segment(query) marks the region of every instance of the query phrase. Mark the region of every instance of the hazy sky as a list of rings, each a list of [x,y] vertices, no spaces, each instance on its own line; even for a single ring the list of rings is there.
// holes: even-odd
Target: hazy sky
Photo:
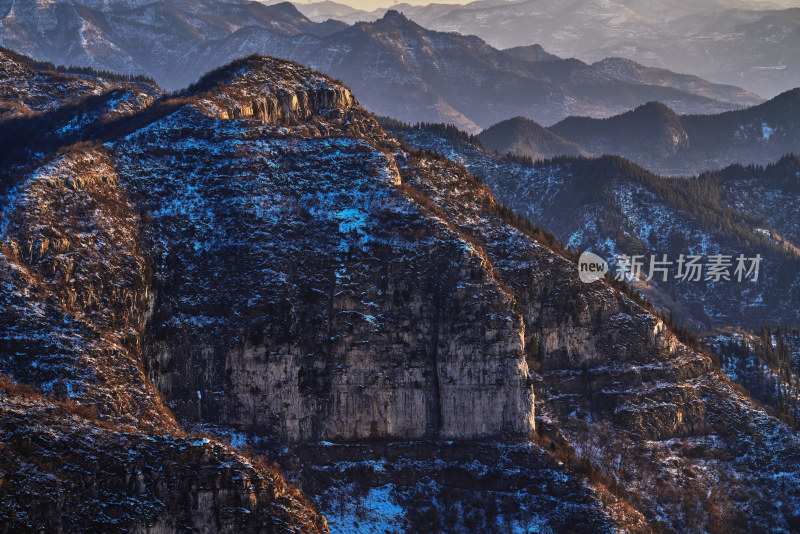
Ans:
[[[331,0],[337,3],[348,5],[355,8],[371,11],[378,8],[387,8],[399,3],[403,3],[415,5],[425,5],[430,3],[449,4],[467,4],[474,0],[369,0]],[[760,4],[771,4],[776,7],[800,7],[800,0],[749,0],[751,1],[744,0],[744,5],[751,4],[754,8]],[[319,0],[290,0],[294,3],[300,5],[307,3],[321,1]],[[719,4],[725,5],[724,1]]]
[[[436,0],[432,2],[432,0],[402,0],[398,1],[390,0],[333,0],[334,2],[351,6],[362,10],[371,11],[378,8],[387,8],[397,4],[403,3],[415,5],[424,5],[432,3],[449,4],[466,4],[473,0]],[[307,0],[294,0],[294,3],[301,5],[305,3],[311,3]],[[320,0],[311,0],[310,1],[315,2]]]

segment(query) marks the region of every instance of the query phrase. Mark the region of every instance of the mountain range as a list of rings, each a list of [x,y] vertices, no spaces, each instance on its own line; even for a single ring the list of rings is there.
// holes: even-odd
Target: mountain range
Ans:
[[[800,65],[795,54],[800,23],[800,10],[792,0],[777,2],[742,1],[733,2],[709,1],[692,2],[681,0],[666,2],[650,2],[623,0],[583,0],[559,3],[530,0],[508,2],[489,0],[460,5],[432,4],[421,6],[398,4],[392,7],[427,28],[476,35],[498,48],[525,46],[537,43],[556,55],[594,62],[609,57],[625,57],[649,66],[698,75],[716,82],[739,85],[755,93],[770,97],[800,85]],[[338,12],[331,2],[297,4],[304,13],[314,20],[333,18],[348,22],[371,21],[383,16],[386,10]]]
[[[524,49],[502,52],[476,37],[427,30],[395,11],[388,11],[380,20],[350,26],[336,21],[312,22],[287,2],[268,6],[254,2],[228,3],[206,0],[200,3],[180,0],[152,4],[55,2],[42,5],[16,0],[0,13],[0,41],[6,48],[57,64],[88,66],[96,69],[151,76],[169,91],[188,85],[206,71],[249,53],[263,53],[296,61],[341,79],[361,96],[362,103],[371,111],[409,122],[424,121],[447,122],[474,133],[506,118],[522,115],[549,126],[571,115],[609,117],[650,101],[661,101],[679,113],[716,113],[762,102],[760,97],[739,88],[709,83],[697,78],[647,69],[634,63],[614,59],[592,66],[578,60],[525,54]],[[49,31],[53,23],[60,28],[58,32]],[[530,61],[544,57],[548,61]]]
[[[343,84],[295,63],[252,55],[215,70],[184,90],[135,99],[141,80],[100,81],[97,75],[44,72],[0,52],[2,71],[14,74],[3,84],[27,88],[3,102],[2,135],[17,142],[0,164],[0,480],[0,528],[7,532],[98,530],[244,532],[501,532],[533,530],[604,532],[795,530],[800,523],[800,437],[791,423],[759,404],[725,374],[715,357],[624,286],[605,280],[581,282],[575,253],[502,203],[462,165],[429,151],[410,148],[385,131]],[[108,113],[131,101],[121,114]]]
[[[548,128],[522,117],[506,120],[481,132],[478,137],[486,147],[501,152],[539,159],[562,155],[620,155],[656,173],[664,175],[695,175],[707,170],[717,170],[735,163],[762,165],[777,162],[783,155],[800,152],[800,89],[793,89],[757,106],[715,115],[679,115],[662,103],[650,102],[631,111],[606,119],[594,119],[586,117],[570,117]]]

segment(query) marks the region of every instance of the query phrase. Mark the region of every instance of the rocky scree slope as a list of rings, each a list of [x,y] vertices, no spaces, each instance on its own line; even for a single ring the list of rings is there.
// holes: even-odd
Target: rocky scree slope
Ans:
[[[509,524],[584,525],[587,530],[746,530],[759,525],[786,532],[796,525],[799,436],[735,389],[707,355],[682,346],[658,318],[603,282],[583,285],[573,262],[541,243],[543,236],[503,209],[490,190],[450,160],[406,148],[382,130],[342,86],[297,64],[251,56],[213,73],[193,87],[135,115],[101,145],[83,144],[43,163],[8,190],[2,208],[13,214],[23,189],[49,183],[80,187],[88,175],[126,195],[125,217],[139,231],[118,256],[84,227],[88,215],[65,218],[88,256],[128,263],[129,289],[107,297],[124,299],[115,326],[91,315],[104,280],[80,280],[89,294],[73,299],[71,282],[51,260],[34,262],[20,243],[41,243],[35,216],[27,223],[32,230],[3,229],[13,274],[40,264],[45,287],[60,290],[53,306],[63,311],[62,299],[77,309],[76,329],[97,330],[115,364],[127,358],[143,386],[130,402],[96,402],[92,375],[72,401],[80,411],[97,406],[99,420],[137,428],[137,404],[159,403],[156,388],[184,425],[210,425],[215,431],[260,446],[259,439],[279,439],[277,458],[330,515],[346,523],[349,515],[325,495],[356,495],[355,484],[398,513],[398,525],[458,532],[467,516],[484,531],[503,531]],[[40,335],[19,341],[32,344],[6,356],[3,373],[35,385],[37,403],[65,402],[74,382],[47,390],[48,376],[38,374],[39,362],[59,362]],[[388,487],[383,469],[343,470],[352,442],[422,439],[446,464],[431,465],[400,447],[368,454],[387,463],[398,487]],[[540,485],[520,484],[526,493],[489,495],[460,478],[477,473],[464,462],[470,457],[514,483],[519,463]],[[461,479],[461,491],[436,488],[426,516],[414,515],[422,488],[402,481],[432,471],[431,480]],[[16,317],[49,301],[30,292],[25,277],[8,288],[3,311]],[[279,528],[324,529],[324,523],[296,497],[280,508],[298,519]],[[537,429],[546,436],[527,443],[500,441],[495,448],[479,445],[503,436],[524,438]],[[249,514],[237,507],[234,521],[280,521],[280,516]],[[446,508],[453,497],[476,514],[453,518]],[[308,443],[325,447],[334,440],[341,446],[326,456],[302,451]],[[542,486],[567,498],[555,514]],[[466,456],[446,443],[441,439],[465,442]],[[498,455],[522,455],[519,462],[498,461]],[[84,164],[77,180],[65,169]],[[128,329],[137,335],[130,342],[118,338]],[[498,506],[525,512],[498,514]],[[369,529],[384,524],[372,516]],[[538,420],[534,427],[534,390]]]

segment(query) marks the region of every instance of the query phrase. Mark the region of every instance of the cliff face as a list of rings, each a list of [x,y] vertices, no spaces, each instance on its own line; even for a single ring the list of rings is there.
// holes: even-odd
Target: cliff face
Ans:
[[[164,270],[155,269],[157,293],[149,350],[153,381],[180,414],[251,430],[273,430],[289,440],[438,435],[470,437],[503,430],[530,430],[519,415],[533,411],[530,391],[526,389],[521,325],[510,309],[510,299],[494,283],[480,283],[481,261],[455,236],[391,190],[397,175],[385,156],[357,141],[260,142],[251,147],[227,137],[205,145],[204,152],[222,155],[197,169],[197,182],[190,184],[192,198],[172,199],[187,192],[168,187],[175,182],[159,177],[163,159],[140,156],[162,142],[137,138],[118,150],[123,172],[142,172],[144,177],[135,190],[186,210],[194,228],[177,226],[171,212],[152,210],[154,249],[166,252]],[[236,156],[244,151],[249,154],[270,153],[266,165],[242,170]],[[187,233],[203,244],[200,251],[179,245]],[[466,387],[461,405],[477,409],[472,414],[454,405],[458,387]],[[506,314],[482,322],[498,308]],[[471,309],[459,309],[464,299],[475,303]],[[478,409],[488,409],[494,417],[483,419]],[[428,243],[420,247],[415,236],[425,236]],[[197,160],[181,158],[188,169]],[[138,155],[128,161],[122,149]],[[514,389],[502,386],[503,380],[516,384]]]
[[[339,125],[344,117],[357,103],[349,89],[323,76],[303,68],[299,65],[275,59],[252,56],[223,67],[207,75],[182,94],[199,98],[201,107],[208,113],[218,119],[257,119],[273,125],[296,125],[311,121],[319,123],[326,122]],[[296,76],[298,69],[303,71],[302,79]],[[219,86],[220,82],[224,83],[224,90]]]
[[[0,347],[0,475],[0,532],[34,531],[70,532],[93,525],[105,531],[171,532],[190,527],[212,532],[268,531],[327,532],[326,523],[297,491],[287,487],[278,471],[252,462],[216,441],[185,435],[143,372],[142,337],[150,295],[149,265],[139,246],[140,217],[135,214],[106,153],[98,149],[77,149],[57,158],[7,192],[2,216],[0,315],[3,326]]]
[[[253,57],[230,78],[193,96],[212,116],[191,105],[114,144],[113,154],[129,193],[139,199],[149,218],[145,238],[153,258],[155,298],[146,350],[153,381],[179,415],[250,431],[273,432],[288,440],[440,437],[466,438],[533,431],[533,401],[524,354],[524,329],[511,297],[492,276],[487,258],[439,217],[403,194],[395,158],[387,152],[401,150],[355,103],[348,91],[296,65]],[[283,114],[252,115],[262,122],[275,116],[277,124],[224,120],[222,109],[248,109],[249,102],[270,102],[273,95],[291,104]]]
[[[600,473],[633,490],[628,499],[653,525],[680,530],[762,522],[784,530],[795,521],[791,507],[758,497],[773,492],[792,502],[798,495],[776,478],[798,454],[798,436],[734,390],[707,356],[682,346],[654,315],[602,283],[582,284],[574,264],[530,237],[513,219],[506,218],[490,191],[452,162],[402,148],[371,124],[372,119],[353,107],[340,127],[326,119],[326,110],[296,127],[214,119],[187,108],[114,145],[115,156],[132,192],[153,208],[152,249],[162,253],[152,334],[153,379],[182,416],[257,435],[269,430],[289,440],[444,437],[464,439],[532,430],[530,382],[539,389],[543,431],[593,464]],[[760,504],[728,501],[704,505],[701,496],[719,493],[724,485]],[[184,135],[176,152],[165,151],[163,139],[176,139]],[[753,443],[747,436],[764,431],[769,426],[770,439]],[[370,488],[380,487],[380,476],[360,474]],[[316,134],[327,129],[347,133],[346,139]],[[388,462],[405,477],[402,457]],[[214,156],[201,162],[187,149]],[[212,135],[192,135],[189,123]],[[750,467],[752,458],[764,458],[758,471]],[[187,247],[175,236],[178,231],[193,244]],[[229,82],[217,88],[227,99]],[[162,168],[177,169],[164,178]],[[674,451],[684,459],[675,466]],[[737,419],[748,413],[745,426]]]

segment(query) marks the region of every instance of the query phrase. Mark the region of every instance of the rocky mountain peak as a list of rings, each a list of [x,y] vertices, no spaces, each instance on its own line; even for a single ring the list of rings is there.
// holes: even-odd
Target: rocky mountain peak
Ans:
[[[389,9],[384,15],[381,20],[391,23],[397,26],[399,26],[411,24],[415,24],[401,12],[393,9]]]
[[[180,95],[191,100],[214,117],[225,119],[241,119],[252,118],[275,124],[296,124],[316,117],[330,123],[342,125],[347,115],[358,105],[351,91],[340,83],[295,63],[265,56],[253,55],[215,70],[204,76]]]
[[[210,74],[180,96],[208,113],[192,113],[189,105],[115,144],[113,151],[127,186],[142,199],[150,216],[147,234],[156,258],[153,277],[160,286],[145,351],[153,369],[151,377],[181,417],[197,417],[246,430],[264,431],[288,440],[491,436],[503,433],[524,434],[533,431],[533,399],[525,371],[523,326],[509,295],[493,277],[490,259],[448,222],[429,200],[402,187],[398,168],[405,157],[341,84],[288,62],[253,55]],[[199,357],[214,371],[187,382],[185,372]],[[190,221],[197,246],[184,247],[184,221]],[[202,343],[184,346],[176,331],[192,331]],[[180,143],[164,143],[176,137],[193,146],[187,153]],[[406,325],[402,339],[395,337],[397,323]],[[181,276],[172,276],[179,264],[188,268]],[[201,171],[185,174],[183,164]],[[204,355],[196,351],[201,344],[210,347]]]
[[[244,92],[250,95],[259,94],[263,96],[283,91],[311,90],[340,84],[321,74],[294,62],[261,55],[254,54],[225,65],[207,73],[183,92],[182,95],[195,95],[212,90],[229,93]]]

